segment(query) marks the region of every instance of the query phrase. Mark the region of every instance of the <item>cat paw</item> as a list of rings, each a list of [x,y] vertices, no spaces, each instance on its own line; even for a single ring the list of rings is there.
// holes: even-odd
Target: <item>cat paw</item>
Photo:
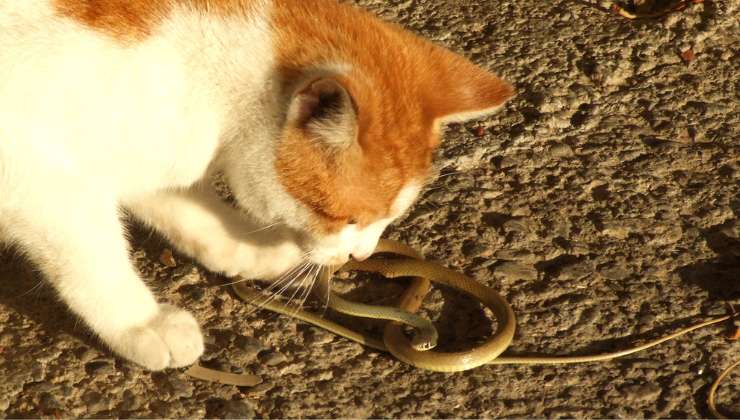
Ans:
[[[203,337],[197,322],[192,315],[185,311],[170,305],[160,305],[159,314],[144,326],[133,328],[128,331],[113,344],[113,349],[126,358],[152,371],[185,366],[192,364],[202,355],[204,348]]]
[[[268,246],[256,246],[252,244],[226,241],[207,247],[197,258],[205,266],[212,271],[221,273],[228,277],[240,276],[252,279],[256,278],[267,279],[279,276],[303,262],[303,251],[294,243],[286,243]]]

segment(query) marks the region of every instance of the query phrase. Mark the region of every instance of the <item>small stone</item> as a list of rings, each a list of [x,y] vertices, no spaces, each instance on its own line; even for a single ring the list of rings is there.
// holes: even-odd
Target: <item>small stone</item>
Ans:
[[[281,353],[277,352],[270,352],[261,358],[262,363],[268,366],[275,366],[285,362],[288,360],[286,356]]]
[[[558,273],[558,278],[564,280],[579,280],[588,276],[593,273],[593,268],[590,263],[584,262],[578,262],[573,264],[567,265],[561,268]]]
[[[538,271],[533,267],[524,265],[514,262],[504,262],[494,268],[494,273],[507,279],[508,280],[537,280]]]
[[[123,398],[121,403],[118,408],[121,410],[129,411],[133,411],[139,409],[141,405],[141,398],[131,391],[127,389],[123,393]]]
[[[684,234],[683,228],[677,225],[676,226],[664,227],[657,230],[655,237],[651,242],[652,244],[659,245],[670,245],[675,244],[681,240]]]
[[[510,168],[516,166],[520,163],[519,161],[509,156],[505,156],[499,160],[498,165],[500,169],[505,169]]]
[[[91,348],[84,348],[84,347],[77,350],[78,357],[83,363],[87,363],[91,361],[100,357],[99,353],[93,349]]]
[[[86,404],[91,405],[89,404],[94,404],[101,400],[102,397],[100,393],[95,391],[89,391],[83,395],[82,399]]]
[[[168,380],[170,385],[172,389],[172,398],[188,398],[192,397],[194,390],[194,386],[191,382],[179,379],[171,376]]]
[[[504,222],[503,227],[507,232],[512,232],[510,231],[526,233],[531,232],[535,230],[532,224],[532,222],[527,219],[521,218],[512,219]]]
[[[549,147],[548,153],[553,157],[557,158],[570,157],[574,156],[574,152],[570,145],[564,144],[557,144]]]
[[[469,257],[475,257],[480,255],[488,250],[486,246],[474,241],[466,241],[462,246],[461,250],[464,256]]]
[[[178,285],[191,284],[196,284],[200,281],[200,277],[198,272],[194,265],[188,263],[184,264],[179,264],[172,272],[171,277],[178,280]]]
[[[309,333],[308,332],[304,338],[306,345],[319,345],[319,346],[328,344],[334,341],[335,337],[333,334],[330,334],[323,330],[319,329],[311,329]]]
[[[235,401],[219,399],[217,400],[212,400],[208,402],[209,409],[205,416],[210,417],[226,419],[234,419],[255,418],[256,414],[254,408],[245,401]]]
[[[85,366],[85,371],[90,375],[110,375],[116,372],[115,368],[108,359],[99,358],[88,362]]]
[[[532,211],[530,206],[521,206],[523,207],[514,208],[512,211],[511,215],[514,217],[528,217],[532,215]]]
[[[266,381],[253,387],[248,388],[245,392],[251,396],[257,396],[265,393],[271,390],[275,387],[274,382]]]
[[[334,377],[333,371],[329,370],[328,370],[321,372],[315,376],[314,377],[315,380],[320,381],[327,381],[333,379]]]
[[[109,409],[107,403],[102,399],[102,395],[98,392],[94,391],[90,391],[82,396],[82,400],[84,401],[87,406],[89,413],[95,413]]]
[[[46,381],[40,382],[30,384],[25,387],[25,391],[33,393],[42,393],[49,392],[57,388],[56,385]]]
[[[244,336],[240,335],[235,338],[234,343],[237,348],[242,352],[243,356],[253,360],[260,352],[266,348],[266,346],[258,340],[252,337]]]
[[[630,227],[613,225],[604,228],[601,233],[608,236],[618,239],[625,239],[629,237],[631,231]]]
[[[43,413],[57,413],[63,409],[62,405],[59,403],[53,395],[47,392],[45,392],[40,394],[39,403],[40,408]]]
[[[646,384],[630,385],[621,389],[626,399],[636,402],[642,402],[655,401],[661,393],[661,388],[657,384],[651,383]]]
[[[607,268],[600,270],[600,274],[606,279],[618,281],[619,280],[623,280],[630,276],[631,272],[626,268],[622,266],[616,266]]]

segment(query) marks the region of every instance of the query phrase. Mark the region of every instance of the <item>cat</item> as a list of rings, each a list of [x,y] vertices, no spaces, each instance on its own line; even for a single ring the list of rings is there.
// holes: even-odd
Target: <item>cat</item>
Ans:
[[[0,2],[0,241],[20,248],[37,265],[65,303],[117,354],[152,371],[193,364],[203,352],[203,336],[192,314],[173,306],[159,303],[130,262],[122,213],[130,214],[162,233],[180,250],[214,272],[250,278],[274,278],[305,261],[329,266],[369,257],[387,225],[408,210],[432,173],[432,158],[446,124],[485,116],[500,108],[515,92],[510,84],[464,58],[354,7],[331,0],[27,0]],[[223,202],[211,187],[211,177],[221,172],[240,209]],[[270,228],[256,241],[247,230],[249,217]]]

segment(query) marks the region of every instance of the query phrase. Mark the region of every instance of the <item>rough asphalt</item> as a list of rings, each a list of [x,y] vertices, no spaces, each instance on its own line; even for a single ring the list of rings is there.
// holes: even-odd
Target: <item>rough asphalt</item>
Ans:
[[[437,159],[443,173],[404,220],[399,221],[387,235],[422,249],[426,255],[500,290],[510,300],[519,318],[512,354],[584,354],[621,348],[713,315],[725,314],[727,302],[740,306],[740,208],[739,3],[733,0],[708,0],[661,19],[631,22],[606,11],[595,1],[362,0],[358,3],[499,73],[516,86],[519,94],[500,114],[481,122],[451,127]],[[221,283],[227,282],[176,254],[177,268],[166,267],[158,257],[168,245],[155,235],[134,225],[133,258],[161,298],[194,311],[210,342],[204,360],[209,366],[261,375],[266,382],[250,389],[193,381],[179,370],[151,373],[114,357],[56,300],[56,296],[14,249],[0,254],[0,417],[656,417],[707,417],[706,394],[717,373],[740,357],[740,343],[727,340],[721,327],[706,329],[649,351],[611,362],[572,366],[491,366],[453,375],[417,371],[389,357],[290,319],[244,307]],[[434,292],[428,307],[441,332],[444,349],[463,349],[490,333],[490,321],[478,305],[446,289]],[[370,302],[391,302],[398,287],[389,282],[359,278],[349,295]],[[733,374],[719,391],[720,409],[740,417],[740,373]],[[352,325],[379,332],[379,324],[351,321]]]

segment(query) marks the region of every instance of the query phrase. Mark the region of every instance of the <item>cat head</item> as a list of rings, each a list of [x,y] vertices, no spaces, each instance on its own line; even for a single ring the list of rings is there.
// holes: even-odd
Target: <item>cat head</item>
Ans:
[[[264,185],[271,190],[242,194],[244,201],[255,200],[263,202],[260,208],[244,203],[255,210],[266,213],[299,231],[313,262],[326,265],[339,264],[351,257],[361,260],[371,255],[385,227],[408,210],[431,175],[432,156],[440,141],[444,125],[487,115],[499,108],[514,92],[510,85],[460,56],[419,38],[396,26],[383,23],[361,11],[329,1],[320,1],[324,7],[286,0],[281,11],[274,18],[277,31],[277,76],[283,104],[279,128],[268,158],[275,182]]]

